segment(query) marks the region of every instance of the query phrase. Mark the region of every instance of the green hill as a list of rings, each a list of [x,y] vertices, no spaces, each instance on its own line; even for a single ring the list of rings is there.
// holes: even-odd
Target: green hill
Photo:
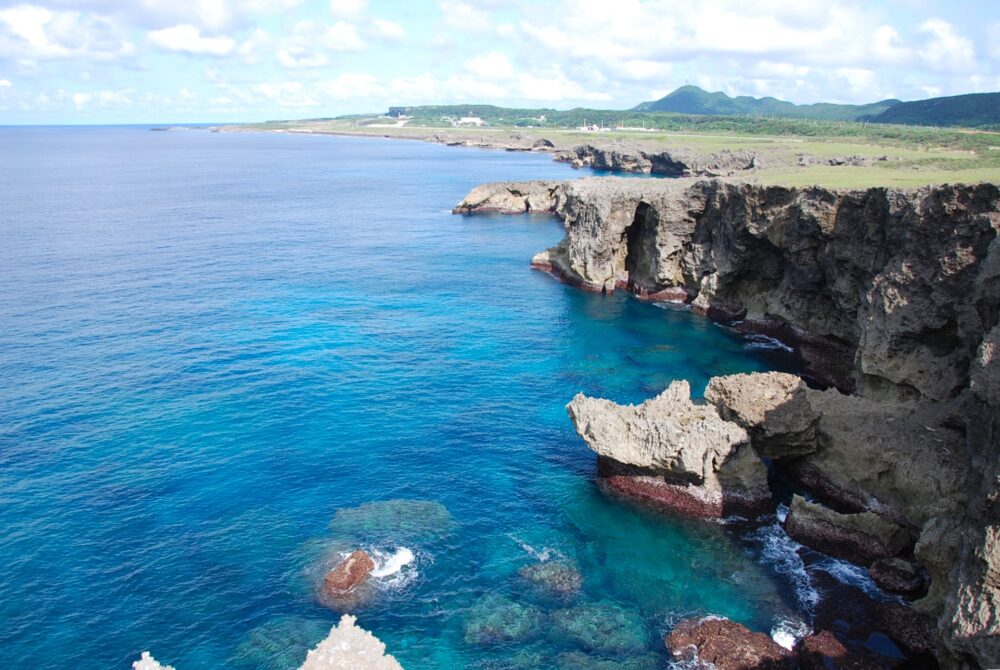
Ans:
[[[681,87],[657,101],[645,102],[635,107],[634,111],[665,112],[705,115],[769,115],[778,117],[815,119],[840,121],[855,120],[860,117],[878,115],[901,102],[893,99],[862,105],[846,105],[827,103],[800,105],[770,97],[758,98],[747,96],[731,97],[722,92],[709,92],[695,86],[686,85]]]
[[[1000,128],[1000,93],[977,93],[900,103],[878,114],[869,116],[862,119],[870,122],[915,125],[941,126],[989,127]]]

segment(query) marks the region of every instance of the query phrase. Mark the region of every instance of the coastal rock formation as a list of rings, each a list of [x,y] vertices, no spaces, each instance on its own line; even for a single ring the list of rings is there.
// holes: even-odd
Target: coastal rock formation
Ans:
[[[705,392],[705,399],[714,405],[724,419],[737,423],[750,433],[754,449],[762,456],[772,458],[800,456],[816,451],[816,428],[821,416],[811,405],[807,396],[808,388],[800,377],[785,373],[764,373],[760,374],[741,374],[712,378]]]
[[[908,545],[911,539],[905,529],[871,512],[842,514],[806,500],[798,495],[794,495],[784,526],[789,536],[801,543],[830,555],[869,565],[877,559],[898,556]]]
[[[796,347],[809,379],[856,395],[752,382],[717,383],[709,395],[723,418],[740,424],[757,450],[775,459],[778,470],[831,509],[842,514],[873,513],[905,529],[917,541],[913,556],[931,575],[930,589],[915,608],[937,619],[938,653],[948,666],[1000,667],[1000,330],[1000,189],[994,184],[929,186],[917,189],[872,188],[864,190],[769,187],[723,179],[627,180],[606,178],[573,180],[556,187],[553,212],[563,219],[566,235],[558,245],[536,256],[532,264],[586,290],[609,292],[624,288],[641,297],[682,302],[741,331],[766,333]],[[933,634],[913,628],[909,643],[933,649]],[[768,424],[780,411],[796,419],[780,429]],[[764,409],[764,420],[752,410],[758,395]],[[790,437],[791,445],[774,446],[775,436]]]
[[[637,406],[616,404],[611,401],[578,395],[566,407],[578,433],[601,458],[600,472],[607,483],[617,489],[692,516],[718,516],[755,509],[770,500],[766,469],[749,447],[747,433],[739,425],[722,420],[713,406],[696,404],[691,400],[689,383],[678,380],[660,395]]]
[[[456,214],[476,212],[494,212],[506,214],[515,214],[537,212],[552,212],[557,206],[557,187],[560,182],[530,181],[528,182],[505,182],[485,184],[475,188],[451,211]]]
[[[869,575],[878,586],[884,590],[909,596],[916,597],[926,590],[927,579],[919,565],[901,558],[885,558],[874,561],[869,570]]]
[[[644,623],[639,616],[611,602],[598,602],[580,605],[553,613],[551,634],[557,642],[573,644],[591,652],[616,657],[641,653],[647,649],[647,635]]]
[[[751,631],[742,625],[726,619],[710,618],[684,620],[665,638],[665,644],[676,661],[697,662],[705,665],[710,664],[718,670],[790,670],[796,667],[796,661],[793,654],[779,645],[765,634]]]
[[[610,142],[599,145],[586,144],[558,152],[554,155],[554,160],[568,163],[575,168],[587,167],[614,172],[655,174],[673,177],[730,175],[735,173],[760,167],[760,157],[753,152],[724,150],[720,152],[706,155],[685,149],[664,149],[660,146],[637,144],[633,142]]]
[[[356,617],[345,614],[337,626],[332,628],[328,637],[309,653],[299,670],[402,670],[402,666],[392,656],[385,653],[385,645],[369,632],[356,625]]]

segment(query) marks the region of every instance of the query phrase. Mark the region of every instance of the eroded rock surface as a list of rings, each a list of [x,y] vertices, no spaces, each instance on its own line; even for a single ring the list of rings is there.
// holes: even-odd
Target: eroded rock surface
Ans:
[[[784,526],[789,536],[806,545],[830,555],[850,560],[857,563],[869,565],[877,559],[893,557],[904,551],[910,543],[910,536],[905,529],[871,512],[844,514],[807,501],[799,495],[794,495]]]
[[[751,434],[754,449],[762,456],[776,458],[805,455],[816,450],[816,428],[821,414],[813,408],[807,397],[808,388],[797,375],[775,372],[759,374],[738,374],[710,379],[704,398],[715,406],[723,418],[737,423]]]
[[[330,597],[338,596],[362,583],[375,568],[375,563],[367,553],[362,550],[355,550],[325,576],[323,586],[325,593]]]
[[[665,643],[675,660],[692,662],[696,660],[702,664],[711,664],[718,670],[790,670],[796,667],[795,657],[765,634],[752,631],[740,624],[726,619],[711,618],[681,621],[666,638]]]
[[[721,419],[737,422],[759,452],[777,460],[778,468],[820,501],[841,514],[873,513],[903,528],[917,540],[913,556],[932,576],[929,591],[915,609],[937,619],[941,659],[954,666],[1000,667],[1000,311],[1000,189],[994,184],[932,186],[916,189],[871,188],[864,190],[767,187],[729,179],[626,180],[605,178],[568,181],[556,186],[555,209],[567,232],[560,244],[535,256],[532,264],[586,290],[611,292],[623,288],[645,298],[683,302],[742,331],[766,333],[796,347],[810,380],[836,386],[856,396],[755,380],[717,382],[707,396],[720,407]],[[607,456],[599,458],[599,469],[622,490],[652,498],[683,471],[689,489],[713,467],[687,474],[687,459],[664,455],[666,463],[686,463],[682,468],[654,462],[643,440],[633,436],[618,441],[613,452],[647,457],[642,466],[626,465]],[[915,629],[908,644],[933,649],[934,635]],[[607,154],[602,159],[626,168],[627,157]]]
[[[619,405],[611,401],[578,395],[566,407],[577,431],[591,449],[601,457],[601,473],[610,485],[620,490],[692,516],[718,516],[755,507],[771,498],[766,479],[766,469],[749,447],[747,433],[737,424],[723,420],[712,405],[692,403],[689,383],[677,380],[661,394],[639,405]]]
[[[553,212],[557,205],[557,188],[558,182],[530,181],[528,182],[504,182],[487,184],[476,187],[453,209],[453,213],[488,212],[495,212],[507,214],[532,213],[546,213]]]
[[[393,656],[386,654],[385,645],[369,632],[357,626],[355,617],[345,614],[337,626],[331,629],[329,636],[314,649],[309,652],[300,670],[402,670],[402,667]]]

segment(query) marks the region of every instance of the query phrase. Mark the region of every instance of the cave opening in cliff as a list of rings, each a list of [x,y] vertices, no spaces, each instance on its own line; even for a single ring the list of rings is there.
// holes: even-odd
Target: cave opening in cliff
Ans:
[[[629,289],[637,292],[653,289],[654,285],[656,218],[655,212],[648,203],[640,202],[637,208],[632,222],[625,230],[626,245],[625,268]]]

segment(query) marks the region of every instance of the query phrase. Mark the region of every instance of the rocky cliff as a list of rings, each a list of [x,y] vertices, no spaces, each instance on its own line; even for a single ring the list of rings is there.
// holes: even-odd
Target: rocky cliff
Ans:
[[[908,611],[937,619],[937,654],[950,667],[1000,667],[1000,257],[1000,192],[995,185],[945,186],[908,190],[877,188],[859,191],[770,187],[724,180],[658,180],[586,179],[545,186],[551,208],[563,221],[567,235],[559,245],[537,255],[532,264],[584,289],[608,292],[623,288],[645,298],[682,302],[740,329],[768,333],[797,347],[810,380],[852,393],[816,390],[787,375],[744,375],[714,380],[706,393],[720,420],[744,431],[756,455],[773,460],[780,474],[823,506],[797,500],[785,528],[822,551],[850,550],[872,565],[872,575],[929,573],[931,590]],[[725,499],[725,463],[741,450],[737,439],[718,441],[718,435],[739,436],[717,424],[696,447],[668,424],[689,409],[676,402],[662,414],[660,400],[645,408],[599,407],[596,400],[579,397],[568,408],[581,436],[601,455],[603,473],[625,491],[648,492],[650,480],[676,487],[688,455],[713,454],[701,471],[679,483]],[[909,624],[895,639],[917,653],[929,642]],[[488,184],[478,196],[484,203],[507,187]]]

